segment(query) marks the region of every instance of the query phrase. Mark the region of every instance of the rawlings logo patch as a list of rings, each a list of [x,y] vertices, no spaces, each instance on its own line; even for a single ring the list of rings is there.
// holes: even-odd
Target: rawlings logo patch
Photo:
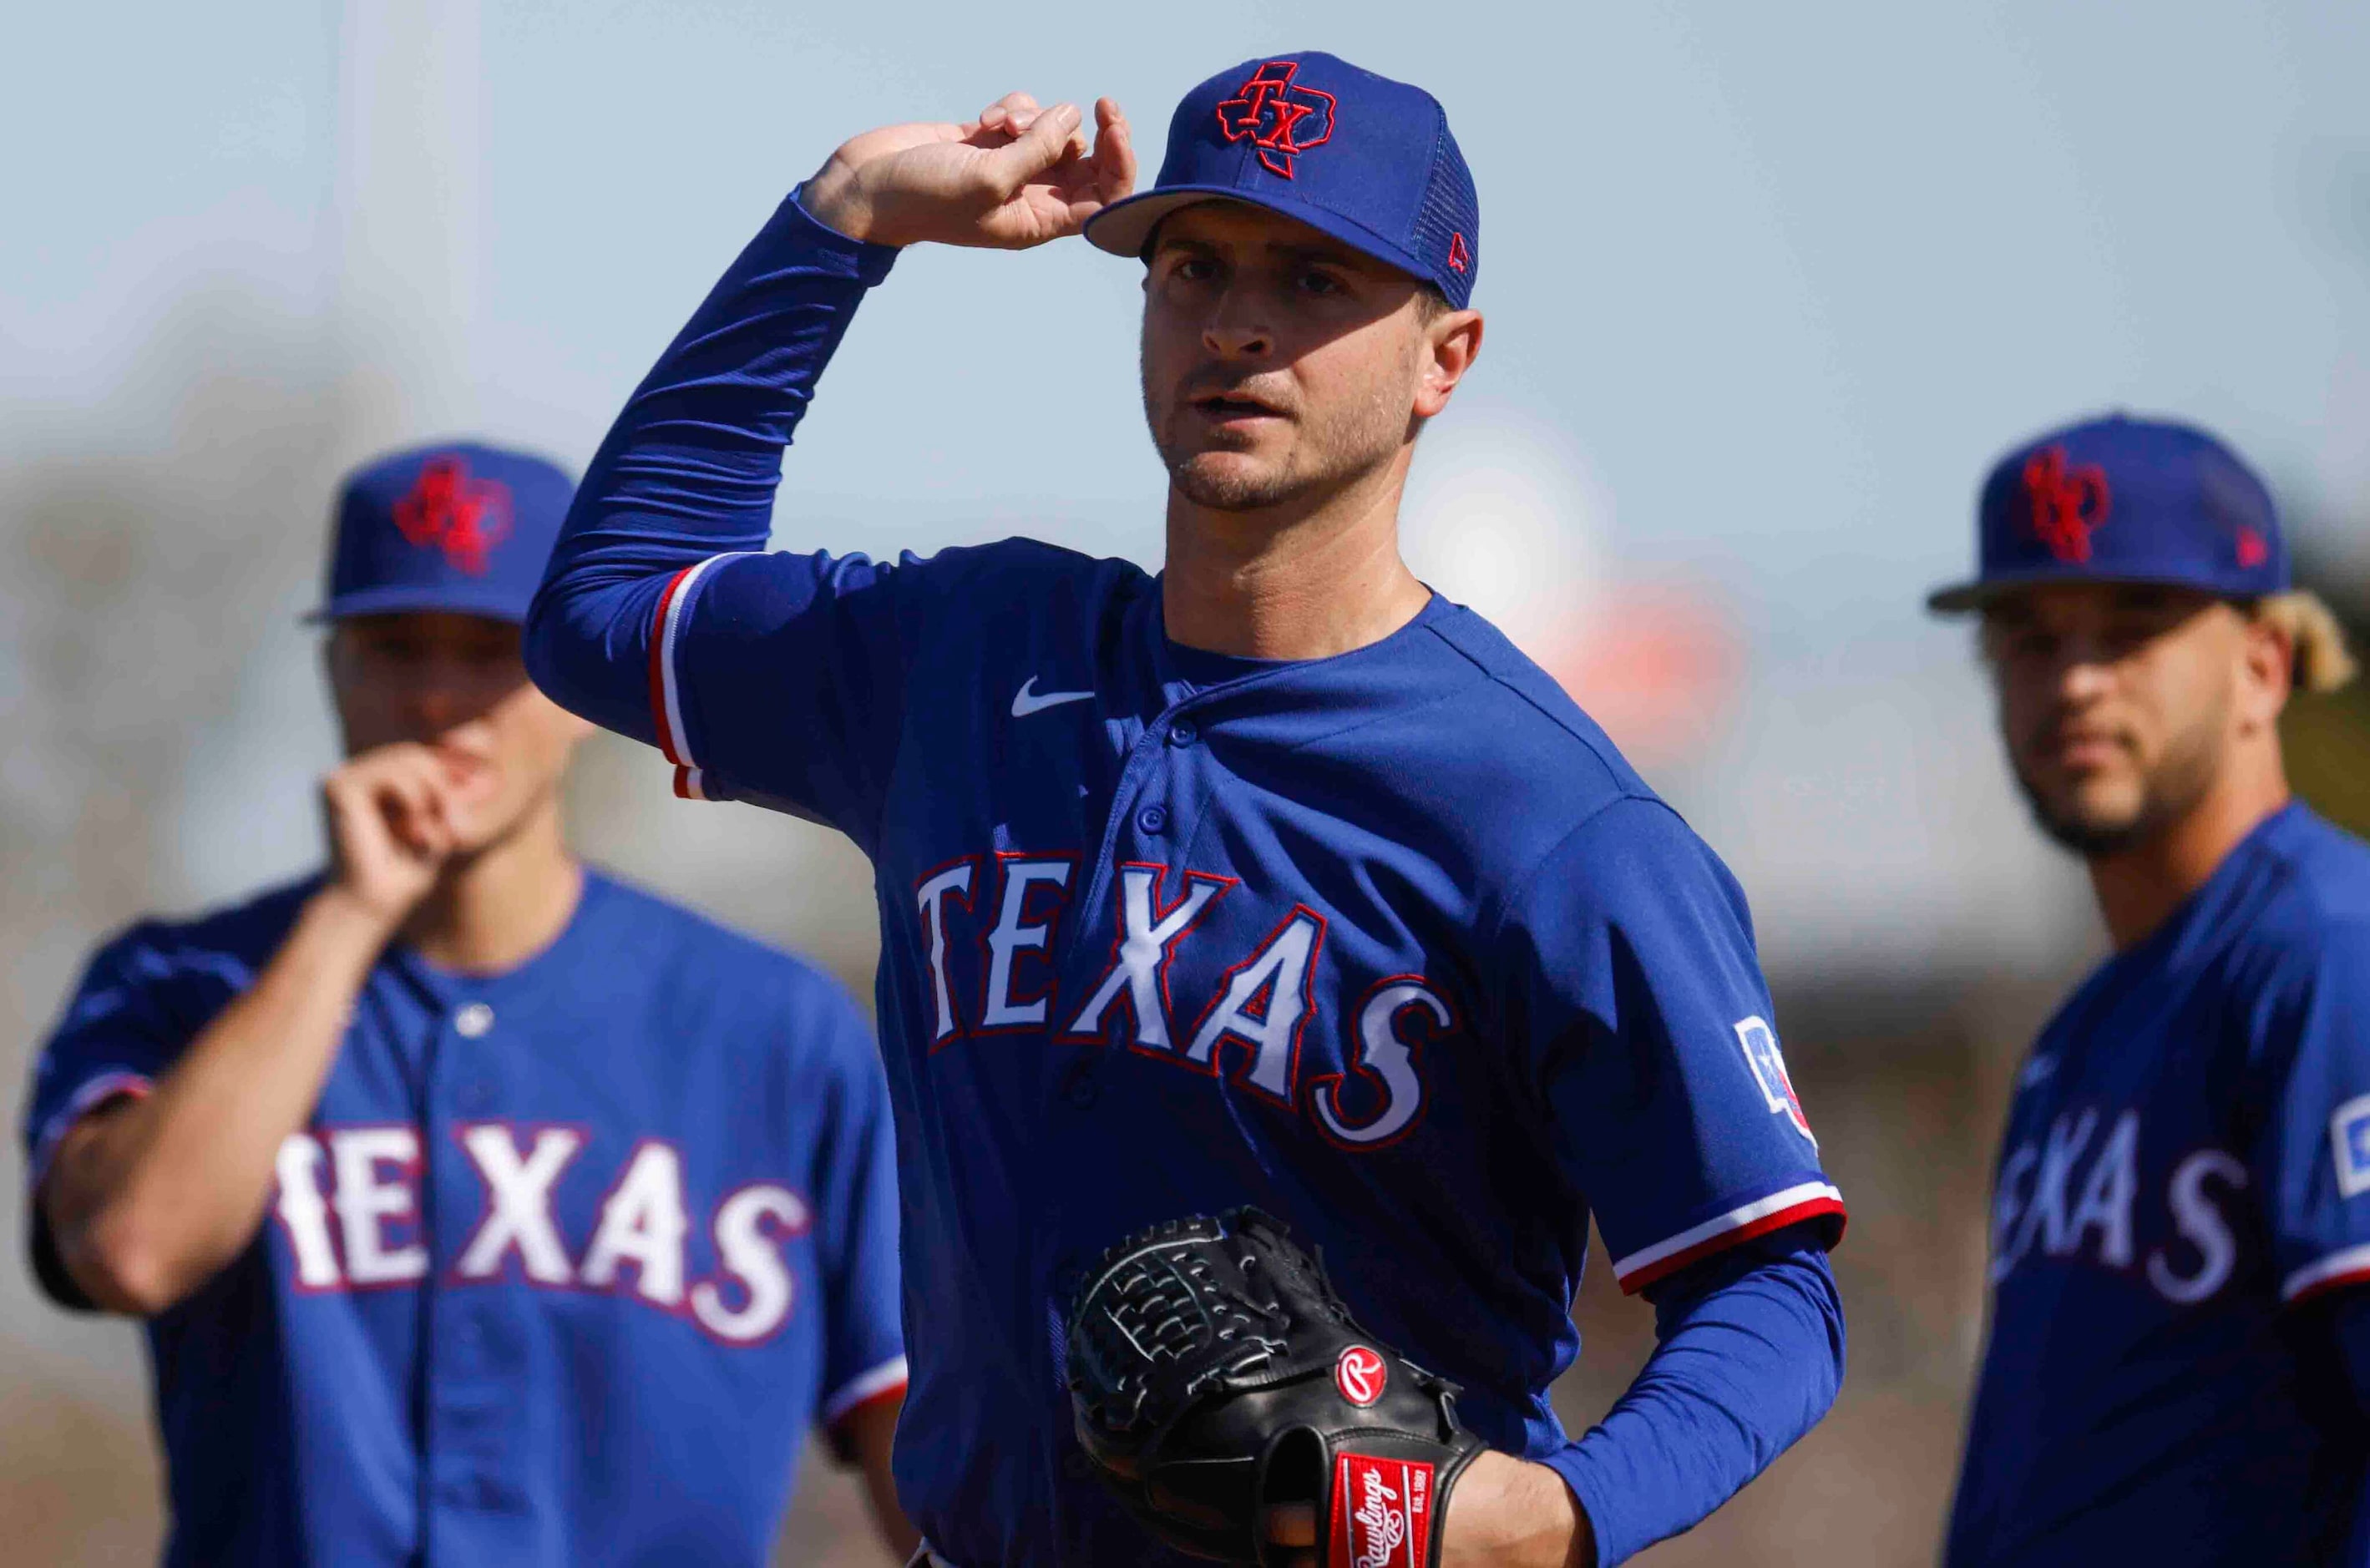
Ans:
[[[1344,1453],[1336,1456],[1329,1562],[1352,1568],[1421,1568],[1428,1562],[1434,1469],[1430,1463]]]
[[[2065,449],[2052,446],[2028,457],[2021,476],[2030,504],[2031,530],[2060,562],[2083,563],[2091,559],[2091,533],[2109,517],[2111,497],[2105,471],[2096,464],[2069,468]]]
[[[1248,139],[1259,150],[1259,161],[1271,171],[1288,179],[1295,177],[1294,157],[1328,142],[1334,132],[1336,98],[1320,89],[1294,86],[1298,62],[1280,61],[1264,63],[1238,88],[1237,96],[1217,103],[1216,115],[1224,139],[1230,143]]]
[[[1335,1375],[1337,1388],[1346,1401],[1361,1408],[1372,1406],[1381,1397],[1386,1386],[1387,1375],[1386,1364],[1375,1351],[1363,1345],[1352,1345],[1342,1351],[1337,1361]]]
[[[510,533],[512,516],[511,492],[506,485],[470,478],[466,464],[457,457],[439,457],[427,462],[411,490],[394,503],[393,520],[405,539],[415,546],[441,548],[454,567],[473,577],[486,573],[489,550]]]
[[[1748,1065],[1772,1114],[1784,1114],[1795,1128],[1817,1149],[1817,1141],[1791,1084],[1776,1036],[1770,1025],[1757,1014],[1737,1022],[1733,1026]]]

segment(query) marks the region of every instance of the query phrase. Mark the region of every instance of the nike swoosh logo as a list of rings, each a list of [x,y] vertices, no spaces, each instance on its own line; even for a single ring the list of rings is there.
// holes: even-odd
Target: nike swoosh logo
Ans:
[[[1069,703],[1089,699],[1096,694],[1091,691],[1056,692],[1039,694],[1035,691],[1037,678],[1032,676],[1015,695],[1011,708],[1012,717],[1024,717],[1044,709]]]

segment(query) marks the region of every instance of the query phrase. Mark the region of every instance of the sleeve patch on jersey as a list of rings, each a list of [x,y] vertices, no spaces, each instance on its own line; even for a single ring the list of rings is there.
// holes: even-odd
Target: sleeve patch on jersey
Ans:
[[[1797,1131],[1816,1149],[1818,1144],[1792,1086],[1775,1032],[1766,1021],[1756,1015],[1738,1021],[1733,1027],[1747,1063],[1772,1115],[1784,1115]]]
[[[2362,1095],[2343,1103],[2335,1111],[2330,1121],[2330,1139],[2339,1190],[2343,1197],[2350,1198],[2370,1190],[2370,1095]]]

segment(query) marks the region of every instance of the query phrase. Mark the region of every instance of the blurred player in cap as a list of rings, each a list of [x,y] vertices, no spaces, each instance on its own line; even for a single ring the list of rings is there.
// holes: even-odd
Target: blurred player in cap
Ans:
[[[892,125],[849,140],[756,236],[630,400],[581,491],[528,631],[535,679],[577,712],[666,749],[687,796],[762,801],[841,828],[874,859],[883,944],[879,1004],[897,1116],[914,1389],[896,1440],[899,1490],[939,1561],[962,1567],[1177,1562],[1098,1485],[1074,1434],[1065,1314],[1099,1254],[1142,1227],[1255,1203],[1319,1246],[1360,1323],[1463,1390],[1455,1413],[1489,1447],[1419,1520],[1375,1503],[1330,1518],[1304,1493],[1221,1520],[1282,1562],[1609,1563],[1702,1518],[1824,1413],[1841,1379],[1842,1320],[1826,1257],[1843,1212],[1787,1079],[1741,890],[1561,691],[1478,616],[1430,592],[1399,557],[1396,515],[1419,431],[1446,410],[1483,338],[1471,297],[1483,251],[1475,187],[1438,101],[1316,51],[1248,61],[1204,81],[1177,109],[1157,187],[1139,198],[1125,120],[1009,95],[967,122]],[[1144,267],[1143,401],[1168,481],[1165,572],[1018,540],[901,562],[765,553],[784,449],[867,292],[917,242],[1021,248],[1079,233]],[[1579,1348],[1569,1313],[1594,1216],[1623,1286],[1653,1300],[1662,1344],[1628,1399],[1575,1440],[1547,1394]],[[1028,367],[1003,367],[992,395],[1039,404],[1046,439],[1014,465],[1059,468],[1064,393]]]
[[[2266,487],[2232,452],[2192,427],[2115,417],[2045,434],[2005,457],[1981,493],[1979,577],[1932,596],[1937,611],[1977,613],[2009,763],[2042,831],[2084,859],[2115,951],[2046,1024],[2019,1076],[1996,1179],[1991,1253],[1992,1317],[1946,1557],[1950,1568],[2370,1562],[2362,1515],[2370,1390],[2370,849],[2290,797],[2276,725],[2293,692],[2333,690],[2353,671],[2328,610],[2291,586],[2289,555]]]
[[[25,1121],[38,1277],[59,1302],[145,1318],[170,1493],[169,1564],[762,1563],[785,1505],[802,1431],[820,1421],[865,1468],[882,1529],[901,1548],[910,1540],[887,1477],[888,1445],[905,1377],[897,1322],[895,1199],[885,1094],[868,1032],[843,991],[809,967],[581,866],[564,845],[557,791],[582,727],[526,681],[518,630],[572,486],[542,460],[470,444],[395,454],[347,483],[320,620],[348,759],[322,784],[331,862],[324,872],[194,921],[141,921],[99,950],[40,1059]]]

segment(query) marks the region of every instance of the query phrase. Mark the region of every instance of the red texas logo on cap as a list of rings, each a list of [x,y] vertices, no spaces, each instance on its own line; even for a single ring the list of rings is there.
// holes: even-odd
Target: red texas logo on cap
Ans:
[[[2069,469],[2064,447],[2053,446],[2033,453],[2025,463],[2021,478],[2031,504],[2031,527],[2036,535],[2061,562],[2084,563],[2091,559],[2091,533],[2109,518],[2111,497],[2105,471],[2095,464]]]
[[[417,546],[439,546],[454,567],[474,577],[487,572],[489,553],[510,532],[512,503],[509,486],[498,482],[471,479],[465,461],[453,455],[429,460],[411,490],[394,504],[393,518],[404,539]]]
[[[1329,141],[1334,128],[1336,98],[1325,91],[1292,85],[1299,63],[1292,60],[1264,63],[1239,88],[1237,97],[1219,102],[1215,110],[1224,138],[1229,143],[1248,139],[1258,147],[1260,164],[1287,179],[1294,177],[1294,157]]]

